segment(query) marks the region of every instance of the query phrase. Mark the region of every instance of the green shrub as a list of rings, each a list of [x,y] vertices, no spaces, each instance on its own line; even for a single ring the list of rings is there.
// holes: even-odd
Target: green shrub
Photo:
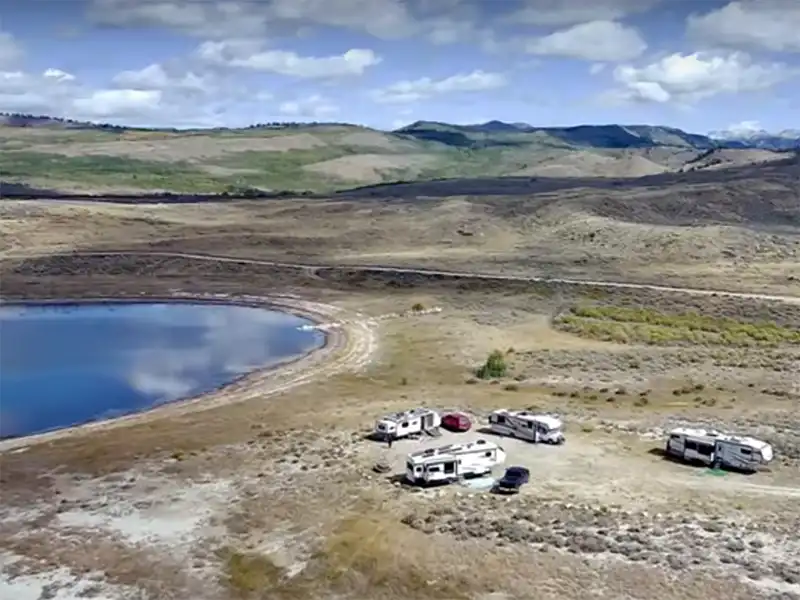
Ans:
[[[485,363],[476,370],[476,376],[482,379],[486,379],[501,378],[506,376],[508,369],[503,352],[499,350],[494,350],[488,357]]]

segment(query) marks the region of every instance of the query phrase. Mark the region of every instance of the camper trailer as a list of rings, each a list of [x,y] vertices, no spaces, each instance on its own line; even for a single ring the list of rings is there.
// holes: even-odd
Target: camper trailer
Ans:
[[[425,484],[447,482],[451,482],[464,477],[485,475],[491,472],[494,467],[505,462],[506,454],[502,447],[489,441],[480,439],[469,443],[448,445],[415,452],[408,455],[406,467],[406,479],[415,484]]]
[[[697,462],[717,468],[725,468],[746,471],[755,471],[772,460],[774,456],[772,447],[769,443],[748,437],[739,437],[722,433],[712,430],[681,428],[676,428],[671,431],[666,444],[666,453],[688,462]]]
[[[436,411],[426,408],[416,408],[411,410],[396,413],[385,416],[376,421],[373,436],[382,439],[397,439],[432,431],[438,429],[441,424],[441,416]]]
[[[544,414],[536,414],[526,411],[516,411],[504,409],[499,409],[491,413],[489,417],[489,428],[491,432],[500,435],[517,438],[535,443],[562,444],[565,440],[562,421],[558,417]]]

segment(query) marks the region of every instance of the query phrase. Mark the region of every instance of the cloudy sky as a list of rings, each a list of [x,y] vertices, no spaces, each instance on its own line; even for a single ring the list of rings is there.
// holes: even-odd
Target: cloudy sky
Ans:
[[[0,0],[0,111],[16,111],[145,126],[235,126],[274,120],[336,120],[389,128],[421,119],[468,123],[497,119],[545,125],[592,123],[663,123],[702,133],[744,124],[774,130],[800,127],[800,0],[375,0],[35,0]]]

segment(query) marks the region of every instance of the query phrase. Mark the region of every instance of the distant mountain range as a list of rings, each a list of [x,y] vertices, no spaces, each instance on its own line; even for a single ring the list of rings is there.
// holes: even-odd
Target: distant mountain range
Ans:
[[[659,126],[639,125],[581,125],[569,127],[536,127],[523,123],[509,123],[494,121],[472,125],[455,125],[437,122],[418,121],[396,130],[392,133],[463,147],[480,148],[496,146],[513,146],[530,143],[532,137],[538,137],[540,143],[560,147],[606,148],[611,149],[666,147],[682,147],[700,150],[709,150],[722,147],[719,143],[706,136],[688,133],[675,128]]]
[[[390,132],[399,136],[421,141],[434,142],[463,149],[510,148],[536,143],[555,148],[573,148],[638,149],[663,147],[699,150],[730,149],[743,149],[747,148],[784,151],[800,149],[800,130],[788,129],[779,133],[771,133],[760,130],[742,132],[718,131],[705,135],[689,133],[673,127],[644,125],[582,125],[567,127],[538,127],[525,123],[507,123],[496,119],[482,124],[458,125],[432,121],[418,121]],[[140,130],[145,129],[98,123],[92,123],[37,115],[0,113],[0,125],[10,127],[45,127],[69,129],[87,129],[113,131]],[[292,123],[271,122],[251,125],[248,129],[275,129],[348,125],[344,123]]]
[[[800,148],[800,129],[787,129],[777,133],[771,133],[761,129],[745,131],[717,131],[709,134],[710,138],[731,148],[755,148],[773,150],[791,150]]]
[[[756,131],[743,133],[727,132],[713,132],[708,135],[694,134],[672,127],[644,125],[581,125],[569,127],[537,127],[524,123],[510,123],[494,120],[482,124],[466,125],[456,125],[438,122],[418,121],[393,132],[417,138],[441,142],[451,145],[469,147],[482,147],[504,145],[514,146],[532,134],[541,136],[543,142],[548,139],[557,146],[559,142],[571,147],[622,149],[627,148],[682,147],[700,150],[752,148],[779,151],[800,149],[800,130],[790,129],[774,134],[764,131]]]

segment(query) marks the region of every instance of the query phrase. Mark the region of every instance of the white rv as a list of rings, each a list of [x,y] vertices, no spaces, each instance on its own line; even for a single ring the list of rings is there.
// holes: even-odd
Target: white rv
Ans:
[[[498,445],[482,439],[462,444],[452,444],[415,452],[408,455],[406,466],[406,479],[412,483],[422,484],[454,481],[463,477],[477,476],[489,474],[494,467],[505,462],[506,454],[503,448]]]
[[[514,437],[536,443],[561,444],[565,441],[563,430],[563,422],[556,416],[544,414],[536,414],[526,411],[518,411],[503,409],[492,411],[489,417],[489,430],[498,435]]]
[[[441,424],[441,416],[436,411],[422,407],[384,416],[375,423],[374,436],[383,439],[397,439],[438,429]]]
[[[769,443],[749,437],[739,437],[722,433],[712,430],[684,428],[676,428],[671,431],[666,444],[666,454],[679,458],[688,462],[697,462],[717,468],[730,468],[745,471],[756,471],[762,466],[768,464],[774,457],[773,448]]]

